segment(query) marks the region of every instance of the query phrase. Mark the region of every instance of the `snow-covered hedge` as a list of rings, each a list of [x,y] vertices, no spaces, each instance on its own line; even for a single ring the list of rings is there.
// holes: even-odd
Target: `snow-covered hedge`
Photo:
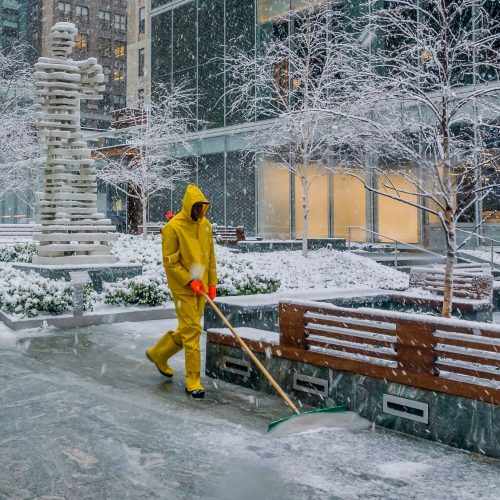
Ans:
[[[156,276],[149,274],[133,278],[120,280],[114,283],[104,283],[103,286],[102,300],[107,304],[116,305],[144,305],[153,307],[158,306],[170,300],[171,296],[165,281],[162,276]]]
[[[30,242],[26,242],[26,243],[8,244],[0,246],[0,262],[15,262],[30,263],[32,259],[32,256],[36,254],[37,248],[37,244]]]
[[[46,312],[52,314],[61,314],[71,309],[73,305],[73,292],[71,287],[67,282],[51,280],[43,277],[34,273],[26,274],[7,265],[0,267],[1,276],[0,283],[0,308],[5,311],[14,315],[24,317],[26,316],[31,317],[35,316],[42,312]]]

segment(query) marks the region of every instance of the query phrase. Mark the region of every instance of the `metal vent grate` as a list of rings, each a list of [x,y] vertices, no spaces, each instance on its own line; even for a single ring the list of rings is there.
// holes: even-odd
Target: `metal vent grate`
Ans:
[[[417,401],[388,394],[383,394],[383,412],[403,418],[426,424],[428,424],[428,404]]]
[[[240,359],[227,356],[223,356],[223,365],[222,370],[231,373],[237,374],[245,377],[249,377],[251,371],[250,362]]]
[[[299,391],[307,393],[321,396],[326,397],[328,396],[328,381],[324,379],[319,378],[298,373],[294,373],[293,378],[293,389]]]

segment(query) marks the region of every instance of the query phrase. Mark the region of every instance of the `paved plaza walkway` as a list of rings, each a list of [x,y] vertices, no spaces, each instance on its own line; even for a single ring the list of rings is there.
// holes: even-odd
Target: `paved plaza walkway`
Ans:
[[[173,321],[152,321],[143,323],[128,323],[66,331],[51,330],[14,333],[0,325],[0,499],[140,499],[144,498],[193,499],[203,498],[230,499],[437,498],[497,498],[500,487],[500,462],[379,429],[358,432],[326,429],[282,438],[266,435],[267,422],[288,413],[279,399],[205,378],[208,399],[199,402],[185,397],[183,382],[183,358],[178,354],[171,365],[179,371],[173,381],[166,381],[144,357],[144,351],[168,328],[174,327]]]

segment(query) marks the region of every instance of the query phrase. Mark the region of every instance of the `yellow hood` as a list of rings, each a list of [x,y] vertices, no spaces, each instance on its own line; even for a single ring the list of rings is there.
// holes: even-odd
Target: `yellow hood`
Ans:
[[[192,220],[191,215],[192,208],[195,203],[204,203],[203,217],[205,215],[209,207],[209,203],[202,191],[195,185],[189,184],[186,189],[183,199],[182,206],[182,211],[184,215],[188,221]]]

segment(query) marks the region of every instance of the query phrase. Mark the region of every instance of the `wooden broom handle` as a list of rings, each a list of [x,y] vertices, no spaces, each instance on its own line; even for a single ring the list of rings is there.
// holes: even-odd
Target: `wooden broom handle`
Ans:
[[[241,346],[265,376],[285,402],[296,414],[300,414],[300,413],[296,406],[271,375],[235,330],[220,310],[205,292],[202,292],[203,295],[219,317],[229,329]]]

